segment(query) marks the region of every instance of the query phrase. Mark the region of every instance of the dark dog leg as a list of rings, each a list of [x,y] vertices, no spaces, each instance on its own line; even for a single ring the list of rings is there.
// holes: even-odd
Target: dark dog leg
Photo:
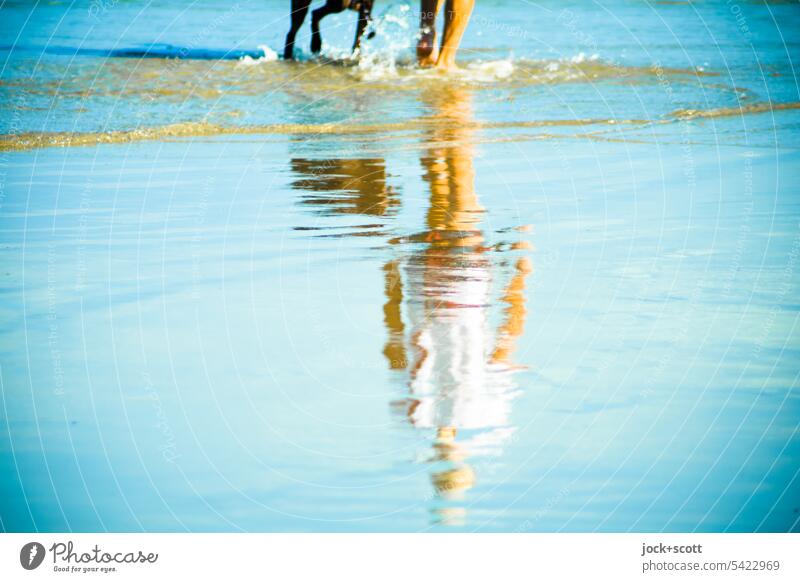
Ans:
[[[312,11],[312,20],[311,24],[312,30],[312,34],[311,49],[312,53],[318,53],[321,51],[322,41],[319,29],[319,23],[321,19],[330,14],[339,13],[346,9],[349,3],[342,0],[328,0],[324,6]]]
[[[371,21],[372,1],[370,0],[363,0],[359,8],[359,15],[353,48],[354,54],[359,48],[361,38],[365,30]],[[368,38],[374,37],[374,31],[369,34]]]
[[[293,53],[295,38],[304,21],[310,6],[311,0],[292,0],[291,5],[291,27],[286,38],[283,57],[286,61],[293,59]]]

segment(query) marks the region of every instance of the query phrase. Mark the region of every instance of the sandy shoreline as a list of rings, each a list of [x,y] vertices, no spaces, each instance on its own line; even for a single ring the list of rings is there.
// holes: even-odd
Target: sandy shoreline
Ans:
[[[344,123],[336,124],[278,124],[258,126],[224,126],[203,122],[187,122],[158,127],[96,133],[30,132],[0,135],[0,151],[21,151],[51,147],[73,147],[144,141],[154,141],[175,138],[226,135],[299,135],[308,136],[374,134],[397,131],[416,131],[445,126],[453,120],[431,118],[381,124]],[[610,119],[594,119],[523,121],[502,122],[494,121],[471,121],[465,126],[471,129],[508,129],[618,125],[642,126],[666,124],[680,121],[740,116],[800,109],[800,102],[787,103],[766,103],[750,104],[735,108],[724,108],[706,111],[689,109],[675,111],[664,120]]]

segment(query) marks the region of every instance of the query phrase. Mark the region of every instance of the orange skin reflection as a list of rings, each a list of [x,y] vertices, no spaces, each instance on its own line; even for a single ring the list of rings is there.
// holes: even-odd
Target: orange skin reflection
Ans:
[[[484,236],[478,228],[484,212],[474,187],[474,133],[471,94],[463,88],[442,88],[428,95],[427,102],[435,113],[430,117],[435,123],[427,141],[431,146],[420,159],[424,169],[423,178],[429,185],[430,202],[426,218],[427,231],[411,240],[421,239],[430,244],[424,252],[427,268],[425,272],[426,282],[436,286],[457,250],[468,249],[469,255],[477,259],[490,248],[483,246]],[[523,332],[526,315],[524,288],[527,277],[533,270],[530,258],[522,257],[516,261],[516,272],[500,299],[508,305],[504,310],[505,318],[498,330],[496,344],[491,357],[492,362],[510,362],[509,358],[516,340]],[[386,301],[384,308],[385,322],[390,338],[383,353],[389,358],[390,368],[396,370],[404,369],[408,363],[402,341],[405,326],[402,321],[400,308],[403,299],[402,281],[397,262],[393,261],[384,266]],[[510,248],[517,250],[530,248],[530,243],[515,242]],[[529,226],[518,230],[530,230]]]
[[[451,316],[458,318],[474,308],[484,309],[485,305],[474,305],[454,291],[460,284],[452,279],[462,277],[465,266],[490,279],[495,266],[488,253],[495,247],[486,247],[481,225],[484,211],[475,189],[474,149],[475,131],[471,94],[465,89],[457,87],[437,87],[425,96],[425,104],[432,110],[429,118],[431,129],[426,139],[427,146],[420,159],[429,192],[429,204],[425,218],[425,231],[405,240],[412,243],[425,243],[425,247],[414,254],[411,260],[421,269],[422,296],[412,296],[420,289],[404,288],[400,261],[391,261],[384,267],[385,288],[384,321],[389,335],[383,351],[392,370],[406,370],[412,383],[429,357],[417,330],[408,338],[409,348],[415,354],[409,362],[405,341],[406,327],[402,319],[403,300],[422,303],[432,319],[442,310],[450,310]],[[511,356],[517,340],[522,334],[527,311],[525,305],[525,280],[532,271],[530,259],[521,256],[516,262],[513,276],[501,296],[504,306],[504,317],[494,336],[494,346],[487,356],[490,364],[504,364],[512,368]],[[448,464],[450,468],[432,473],[431,478],[437,497],[455,499],[475,484],[474,470],[465,462],[467,451],[456,443],[457,425],[438,425],[436,429],[432,460]],[[411,424],[415,424],[415,415],[421,400],[410,398],[400,404]],[[511,249],[530,249],[529,243],[510,244]],[[467,337],[465,341],[482,342],[482,337]]]

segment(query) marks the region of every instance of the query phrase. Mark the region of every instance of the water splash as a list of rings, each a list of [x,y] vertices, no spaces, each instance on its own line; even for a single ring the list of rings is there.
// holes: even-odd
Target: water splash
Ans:
[[[263,52],[263,56],[256,58],[254,58],[249,55],[243,56],[239,61],[239,66],[253,66],[273,62],[278,60],[278,53],[266,45],[259,45],[258,48]]]
[[[415,41],[411,19],[413,18],[409,5],[390,6],[373,20],[367,33],[375,33],[371,39],[365,39],[359,52],[357,74],[365,81],[389,79],[398,77],[398,67],[411,67],[414,63],[412,51]]]

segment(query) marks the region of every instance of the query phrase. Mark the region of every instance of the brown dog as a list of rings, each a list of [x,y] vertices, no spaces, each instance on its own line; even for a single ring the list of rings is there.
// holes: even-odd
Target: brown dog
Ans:
[[[319,29],[319,23],[321,19],[330,14],[339,13],[346,9],[355,10],[359,12],[353,51],[359,47],[361,36],[371,20],[371,15],[373,0],[326,0],[326,5],[312,11],[312,33],[311,52],[318,53],[321,49],[322,41]],[[307,14],[311,0],[291,0],[291,28],[287,35],[283,55],[284,59],[289,60],[293,58],[293,53],[295,37],[303,23]],[[370,33],[370,39],[374,33]]]

